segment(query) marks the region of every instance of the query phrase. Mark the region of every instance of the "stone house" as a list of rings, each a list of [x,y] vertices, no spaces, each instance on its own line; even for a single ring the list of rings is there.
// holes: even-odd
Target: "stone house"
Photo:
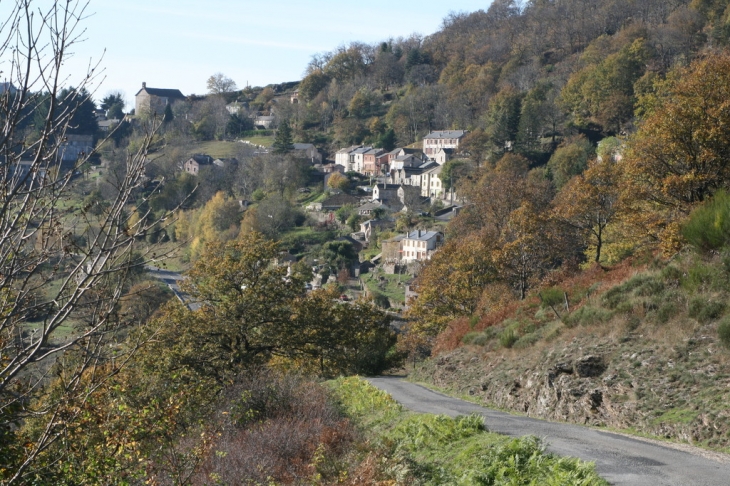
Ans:
[[[401,234],[389,239],[381,241],[381,246],[382,262],[399,262],[401,259],[401,251],[402,247],[401,244],[405,236]]]
[[[417,199],[421,199],[421,188],[419,187],[407,185],[400,185],[397,191],[397,196],[399,200],[402,204],[406,205]]]
[[[427,170],[438,165],[434,162],[428,162],[418,167],[405,167],[401,169],[392,169],[390,172],[386,182],[390,184],[404,185],[421,187],[421,182],[422,174]]]
[[[377,200],[383,202],[390,201],[398,199],[397,194],[398,188],[401,186],[389,184],[376,184],[373,188],[373,194],[372,196],[373,200]]]
[[[292,146],[293,151],[292,153],[294,156],[308,159],[312,164],[322,164],[322,155],[314,145],[310,143],[294,143]]]
[[[364,236],[366,242],[370,242],[374,230],[379,229],[387,228],[391,228],[395,226],[395,222],[393,221],[381,219],[372,219],[364,222],[360,224],[360,231]]]
[[[423,140],[423,153],[430,158],[434,158],[438,151],[445,148],[452,149],[458,149],[460,142],[468,132],[465,130],[449,130],[445,131],[435,131],[428,134]]]
[[[142,87],[135,96],[135,112],[138,116],[143,113],[163,115],[167,105],[171,105],[178,101],[186,99],[185,97],[178,89],[170,89],[148,88],[143,81]]]
[[[215,162],[211,156],[200,154],[196,154],[186,161],[183,168],[186,173],[197,176],[201,167],[211,165]]]

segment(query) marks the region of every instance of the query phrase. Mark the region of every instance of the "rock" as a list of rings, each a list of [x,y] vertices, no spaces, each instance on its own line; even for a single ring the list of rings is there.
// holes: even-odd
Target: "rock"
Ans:
[[[607,369],[602,357],[593,355],[589,355],[577,360],[574,367],[578,376],[585,378],[590,377],[598,377]]]
[[[595,390],[590,393],[589,397],[591,408],[594,411],[603,404],[603,393],[599,390]]]
[[[557,364],[554,369],[558,373],[572,374],[573,372],[573,366],[569,363],[563,362]]]

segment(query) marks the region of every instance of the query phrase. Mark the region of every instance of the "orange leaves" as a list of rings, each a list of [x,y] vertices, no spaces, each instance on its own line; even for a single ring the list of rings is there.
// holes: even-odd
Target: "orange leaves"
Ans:
[[[730,110],[730,58],[727,54],[711,55],[694,63],[666,82],[666,92],[633,138],[625,167],[630,179],[639,186],[649,199],[665,206],[675,207],[686,213],[692,204],[702,201],[715,190],[730,182]]]

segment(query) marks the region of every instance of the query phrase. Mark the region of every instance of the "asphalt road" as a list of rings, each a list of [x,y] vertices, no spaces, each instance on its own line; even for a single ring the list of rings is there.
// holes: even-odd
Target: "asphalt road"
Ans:
[[[451,416],[474,414],[483,415],[488,430],[511,436],[533,435],[542,438],[548,446],[548,450],[559,455],[577,457],[583,460],[595,462],[598,473],[612,484],[631,486],[705,486],[730,485],[730,464],[725,456],[717,454],[702,454],[707,457],[622,435],[570,424],[550,422],[532,418],[517,416],[489,409],[461,400],[449,397],[395,377],[369,378],[372,384],[388,393],[405,407],[416,412],[440,414]]]
[[[200,306],[200,304],[191,301],[190,297],[181,290],[179,286],[179,281],[183,280],[185,277],[179,273],[163,269],[149,265],[144,267],[146,268],[150,275],[160,280],[166,284],[183,304],[187,305],[190,310],[197,310]]]

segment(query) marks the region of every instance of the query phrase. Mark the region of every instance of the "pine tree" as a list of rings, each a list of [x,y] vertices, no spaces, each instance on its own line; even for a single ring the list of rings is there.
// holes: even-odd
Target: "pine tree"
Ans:
[[[280,154],[291,152],[292,148],[293,142],[291,129],[287,121],[283,121],[280,125],[277,131],[273,144],[274,152]]]
[[[170,104],[167,104],[164,111],[163,120],[164,123],[168,123],[172,121],[174,119],[174,115],[172,111],[171,106]]]

